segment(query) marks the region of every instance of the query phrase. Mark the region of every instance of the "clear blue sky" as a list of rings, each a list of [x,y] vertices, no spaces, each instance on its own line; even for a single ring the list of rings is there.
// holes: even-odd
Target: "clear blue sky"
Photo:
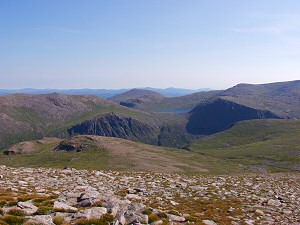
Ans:
[[[44,88],[124,88],[149,86],[156,87],[167,87],[171,86],[189,88],[224,88],[240,83],[260,83],[300,79],[300,0],[146,0],[23,0],[0,0],[0,88],[21,88],[25,87]]]

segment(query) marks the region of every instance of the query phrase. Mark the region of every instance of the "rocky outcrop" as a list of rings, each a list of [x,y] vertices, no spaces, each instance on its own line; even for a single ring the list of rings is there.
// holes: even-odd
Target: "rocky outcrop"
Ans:
[[[154,125],[154,126],[137,120],[130,117],[125,117],[117,115],[113,113],[109,113],[104,116],[89,120],[83,122],[68,129],[69,136],[80,135],[95,135],[102,136],[115,137],[127,139],[135,141],[140,141],[144,143],[153,144],[157,144],[157,134],[159,131],[159,127]]]
[[[192,134],[199,135],[208,135],[223,131],[230,128],[234,123],[245,120],[260,119],[272,118],[273,119],[278,119],[282,118],[269,111],[256,109],[252,108],[230,101],[219,98],[209,103],[199,105],[192,110],[189,116],[189,120],[186,127],[187,131]]]
[[[182,148],[188,144],[194,137],[186,132],[184,125],[175,123],[171,124],[166,123],[162,125],[150,124],[134,119],[130,117],[125,117],[110,113],[102,117],[96,118],[92,120],[88,120],[69,129],[68,131],[70,136],[79,135],[94,135],[101,136],[116,137],[136,141],[142,142],[148,144],[163,146]],[[79,143],[75,141],[76,142],[72,142],[68,141],[61,142],[57,149],[59,150],[74,151],[81,151],[86,148],[86,145],[90,145],[90,143],[84,142]]]

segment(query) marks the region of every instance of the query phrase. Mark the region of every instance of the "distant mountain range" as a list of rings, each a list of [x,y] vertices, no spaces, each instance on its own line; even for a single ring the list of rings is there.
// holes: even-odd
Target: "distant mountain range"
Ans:
[[[228,149],[231,153],[224,150],[221,155],[218,150],[232,146],[243,145],[240,149],[245,160],[254,150],[253,157],[262,157],[265,167],[266,159],[259,152],[269,154],[270,162],[273,166],[291,170],[300,168],[299,149],[300,87],[300,81],[289,81],[276,83],[255,85],[249,84],[239,84],[226,90],[205,91],[174,97],[166,97],[166,88],[164,95],[150,88],[125,90],[109,99],[104,99],[94,95],[96,90],[87,89],[75,90],[75,94],[56,93],[47,94],[46,90],[25,89],[21,91],[28,94],[7,94],[0,97],[0,148],[9,155],[27,151],[20,145],[11,149],[11,145],[19,142],[37,140],[46,137],[54,137],[67,140],[73,137],[84,135],[81,143],[92,142],[87,148],[92,149],[105,139],[89,139],[89,135],[127,139],[135,142],[123,142],[132,145],[136,142],[158,146],[176,147],[178,154],[174,158],[180,157],[181,152],[178,148],[187,150],[184,155],[191,157],[197,161],[196,155],[204,156],[215,157],[223,162],[223,158],[240,157],[235,147]],[[163,148],[149,148],[161,155],[165,153]],[[261,167],[262,160],[255,160],[254,165]],[[81,151],[84,147],[80,142],[77,151]],[[65,145],[67,149],[72,148],[72,143]],[[240,124],[230,132],[226,132],[239,123]],[[170,88],[168,94],[176,91]],[[208,138],[207,142],[200,141],[204,138]],[[205,148],[208,143],[210,146],[206,152]],[[51,148],[48,153],[57,159],[51,152]],[[227,143],[228,137],[233,140]],[[240,123],[243,121],[251,121],[248,123]],[[120,143],[116,139],[113,143]],[[246,146],[249,151],[243,150]],[[38,153],[37,157],[43,155]],[[244,165],[248,164],[243,160]],[[175,113],[180,111],[185,113]]]
[[[55,93],[75,95],[93,95],[104,98],[110,98],[116,95],[124,93],[130,90],[131,89],[87,89],[89,88],[83,89],[39,89],[29,88],[25,88],[23,89],[0,89],[0,95],[15,94],[46,94]],[[150,90],[158,93],[166,97],[175,97],[182,96],[198,92],[205,91],[209,91],[213,90],[209,88],[193,89],[174,88],[172,87],[163,89],[161,88],[155,88],[147,87],[145,88],[138,88],[141,89]]]

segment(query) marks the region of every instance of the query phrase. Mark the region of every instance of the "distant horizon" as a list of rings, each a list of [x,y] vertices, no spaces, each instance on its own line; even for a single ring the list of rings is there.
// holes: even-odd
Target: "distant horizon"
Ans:
[[[97,88],[85,87],[72,88],[74,87],[66,88],[44,87],[30,87],[10,88],[2,88],[0,85],[0,90],[27,90],[25,89],[31,90],[29,89],[38,90],[52,90],[50,89],[57,90],[85,90],[83,89],[90,90],[113,90],[132,89],[145,89],[149,88],[156,89],[172,89],[172,88],[176,89],[195,90],[207,89],[214,90],[224,90],[240,84],[260,85],[274,83],[291,82],[296,81],[300,81],[300,79],[297,79],[293,80],[284,80],[271,82],[261,83],[249,83],[243,82],[237,83],[231,86],[230,86],[220,89],[209,87],[187,88],[189,87],[175,87],[171,86],[163,87],[147,86],[141,87],[131,87],[111,88],[101,87]]]
[[[159,88],[159,87],[132,87],[125,88],[127,87],[121,88],[89,88],[85,87],[81,88],[39,88],[25,87],[23,88],[0,88],[0,90],[37,90],[115,90],[139,89],[145,89],[149,88],[158,89],[164,89],[162,90],[169,89],[175,89],[190,90],[194,90],[209,89],[214,90],[216,89],[209,88],[203,87],[205,88],[198,88],[194,89],[190,88],[174,87]]]

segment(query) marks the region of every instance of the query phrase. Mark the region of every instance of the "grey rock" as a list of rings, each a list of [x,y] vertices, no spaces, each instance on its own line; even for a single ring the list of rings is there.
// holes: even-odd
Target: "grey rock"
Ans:
[[[83,215],[84,214],[86,218],[90,219],[95,218],[100,218],[105,214],[107,213],[107,209],[103,207],[95,207],[93,208],[87,209],[83,211]]]
[[[142,199],[142,197],[138,195],[134,194],[127,194],[127,198],[131,199],[140,200]]]
[[[217,223],[211,220],[202,220],[202,224],[203,223],[206,225],[217,225]]]
[[[207,190],[207,187],[199,186],[200,185],[196,186],[190,186],[190,188],[196,191],[202,191]]]
[[[59,201],[55,201],[54,204],[54,209],[68,211],[77,212],[78,210],[78,209],[67,204]]]
[[[159,221],[152,222],[151,225],[162,225],[163,223],[163,221],[161,220],[157,220]]]
[[[38,223],[36,224],[43,225],[56,225],[53,222],[52,217],[49,215],[37,215],[39,216],[35,216],[29,219],[29,222]]]
[[[85,199],[81,201],[80,200],[79,205],[82,207],[89,207],[93,205],[94,203],[95,202],[89,199]]]
[[[32,214],[33,214],[38,211],[38,207],[37,207],[30,201],[26,201],[28,202],[18,202],[17,206],[22,209],[25,213],[29,215]]]
[[[186,219],[183,217],[170,214],[168,214],[168,220],[172,222],[185,222]]]

